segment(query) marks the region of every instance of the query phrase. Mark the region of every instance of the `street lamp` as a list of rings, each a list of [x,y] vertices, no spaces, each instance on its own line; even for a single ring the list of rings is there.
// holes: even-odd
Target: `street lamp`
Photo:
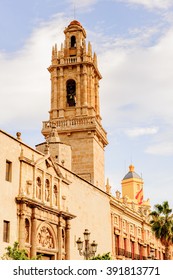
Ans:
[[[84,241],[81,240],[81,238],[78,238],[77,242],[76,240],[77,246],[77,248],[79,252],[79,255],[84,256],[84,259],[88,260],[89,259],[92,257],[94,257],[97,250],[97,245],[95,241],[94,240],[91,244],[89,243],[90,237],[90,233],[87,228],[86,230],[85,228],[84,234],[83,232],[84,236]],[[84,244],[84,251],[82,251],[83,247],[83,242]]]

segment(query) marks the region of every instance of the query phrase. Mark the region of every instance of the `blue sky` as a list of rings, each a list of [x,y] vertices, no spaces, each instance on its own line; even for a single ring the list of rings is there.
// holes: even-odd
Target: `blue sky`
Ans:
[[[64,40],[63,29],[75,18],[81,22],[87,33],[87,40],[92,42],[93,49],[98,55],[99,69],[103,77],[100,83],[100,94],[102,123],[108,134],[109,144],[105,151],[105,172],[111,184],[113,194],[117,189],[121,190],[121,180],[128,171],[128,166],[133,162],[137,173],[142,175],[144,182],[144,189],[145,199],[150,198],[151,204],[161,203],[166,199],[173,206],[173,77],[173,0],[110,0],[104,1],[90,0],[78,1],[66,0],[62,1],[52,0],[0,0],[0,93],[1,97],[0,108],[0,128],[13,135],[18,131],[22,132],[22,140],[32,146],[44,140],[40,132],[43,120],[48,120],[48,116],[50,97],[50,80],[47,68],[50,64],[51,58],[51,48],[56,42],[59,47]]]

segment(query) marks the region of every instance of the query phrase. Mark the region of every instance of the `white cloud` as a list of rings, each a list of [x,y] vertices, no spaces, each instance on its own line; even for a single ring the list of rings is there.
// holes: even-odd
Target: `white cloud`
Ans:
[[[0,80],[1,96],[0,109],[1,113],[0,124],[3,129],[6,123],[10,128],[13,123],[21,129],[26,128],[34,128],[36,124],[40,125],[42,120],[46,117],[48,119],[47,113],[50,108],[49,100],[50,102],[50,75],[47,70],[47,68],[51,62],[51,51],[52,47],[56,42],[60,48],[60,43],[64,41],[63,31],[67,21],[59,14],[53,18],[50,22],[44,23],[34,30],[30,37],[25,43],[23,49],[15,53],[11,54],[0,53],[0,62],[1,82]]]
[[[173,156],[173,142],[166,141],[166,142],[159,143],[154,145],[149,146],[146,150],[146,153],[154,155],[167,156]]]
[[[119,0],[117,1],[124,2],[132,4],[136,4],[141,5],[149,9],[167,9],[171,6],[173,5],[172,0]]]
[[[159,131],[158,127],[141,127],[130,129],[129,129],[124,132],[130,137],[135,137],[147,135],[152,135],[158,133],[158,129]]]
[[[115,119],[120,123],[123,121],[125,126],[129,127],[129,124],[133,123],[137,126],[142,123],[146,125],[156,119],[162,119],[167,122],[170,122],[173,118],[173,112],[172,108],[173,100],[173,96],[172,92],[173,86],[173,81],[172,77],[173,69],[173,54],[172,50],[173,40],[173,31],[169,29],[153,47],[144,48],[140,45],[136,45],[136,48],[131,50],[127,48],[114,48],[106,52],[100,56],[101,71],[104,78],[100,89],[103,100],[103,111],[105,114],[106,122],[114,123]],[[109,112],[113,112],[115,118],[110,118],[106,113],[105,108],[108,108]],[[124,121],[126,118],[126,124]]]

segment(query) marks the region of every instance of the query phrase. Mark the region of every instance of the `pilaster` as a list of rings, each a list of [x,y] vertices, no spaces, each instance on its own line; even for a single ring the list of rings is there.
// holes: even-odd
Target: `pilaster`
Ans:
[[[19,245],[22,250],[25,246],[25,214],[23,210],[22,209],[19,217]],[[20,206],[23,208],[23,205]]]
[[[71,227],[70,224],[70,220],[66,220],[66,237],[65,241],[66,255],[66,260],[70,260],[70,231]]]
[[[63,221],[62,217],[59,217],[59,221],[57,230],[58,242],[58,260],[62,260],[62,219]]]
[[[36,210],[34,207],[32,211],[31,224],[31,258],[35,257],[36,255],[37,239],[37,225],[36,212],[35,214]]]

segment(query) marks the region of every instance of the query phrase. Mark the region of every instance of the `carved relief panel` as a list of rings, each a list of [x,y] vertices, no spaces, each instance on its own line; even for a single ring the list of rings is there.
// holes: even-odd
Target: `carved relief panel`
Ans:
[[[38,232],[37,237],[37,243],[39,247],[41,247],[51,249],[55,248],[54,239],[52,234],[49,228],[45,225],[41,227]]]

